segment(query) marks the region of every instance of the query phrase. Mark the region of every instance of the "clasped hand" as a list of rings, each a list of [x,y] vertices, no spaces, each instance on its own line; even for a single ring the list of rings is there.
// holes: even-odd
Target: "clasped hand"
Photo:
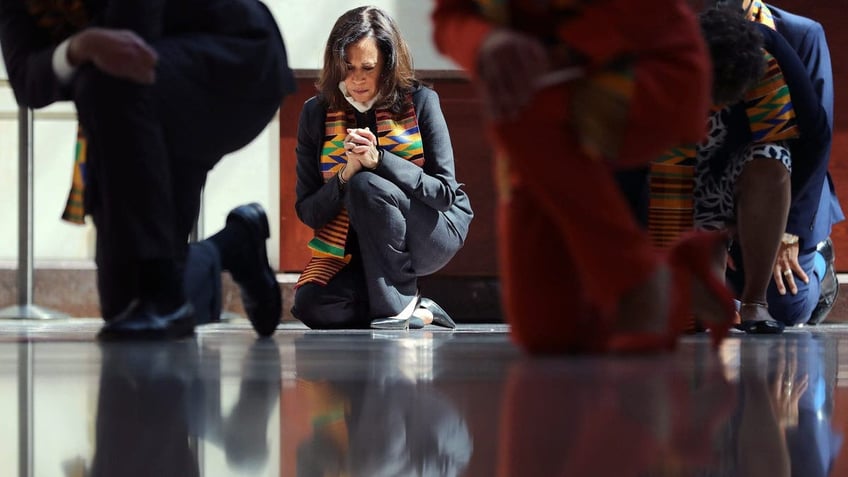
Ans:
[[[346,175],[349,177],[363,169],[373,169],[377,167],[379,163],[379,153],[377,149],[377,139],[373,132],[368,128],[358,128],[354,129],[347,129],[348,134],[344,141],[345,153],[348,160],[346,168],[351,170]]]

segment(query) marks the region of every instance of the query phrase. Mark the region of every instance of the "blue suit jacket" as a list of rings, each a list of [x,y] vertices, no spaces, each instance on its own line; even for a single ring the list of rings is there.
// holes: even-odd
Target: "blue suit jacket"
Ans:
[[[798,158],[807,163],[815,165],[813,170],[805,172],[811,175],[802,189],[793,188],[793,196],[786,231],[800,236],[802,249],[808,249],[830,236],[832,225],[844,219],[844,215],[837,198],[828,170],[830,156],[830,139],[826,146],[820,153],[827,156],[818,158]],[[828,126],[832,133],[833,123],[833,81],[830,55],[822,25],[814,20],[784,11],[771,5],[767,5],[774,16],[777,30],[786,41],[794,50],[804,66],[822,106],[826,112]],[[793,164],[793,174],[801,171]],[[793,157],[797,153],[793,149]]]

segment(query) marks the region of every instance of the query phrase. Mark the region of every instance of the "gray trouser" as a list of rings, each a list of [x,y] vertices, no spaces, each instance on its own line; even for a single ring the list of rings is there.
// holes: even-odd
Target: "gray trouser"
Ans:
[[[297,288],[292,314],[312,328],[354,328],[367,327],[371,319],[397,315],[418,293],[418,277],[429,275],[444,267],[462,246],[464,241],[444,214],[409,196],[396,185],[374,173],[364,172],[355,175],[348,183],[345,204],[350,217],[351,227],[358,240],[358,250],[347,250],[356,257],[324,287],[310,282]]]

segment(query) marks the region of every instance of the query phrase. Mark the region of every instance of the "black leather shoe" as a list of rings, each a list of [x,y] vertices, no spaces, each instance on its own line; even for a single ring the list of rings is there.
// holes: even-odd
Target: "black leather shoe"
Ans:
[[[775,320],[746,320],[734,326],[739,330],[743,331],[749,334],[780,334],[784,332],[785,326],[783,323]]]
[[[825,274],[821,282],[821,292],[818,302],[811,315],[808,324],[815,325],[822,323],[826,318],[833,307],[839,294],[839,285],[834,266],[835,257],[832,242],[830,237],[817,245],[817,251],[823,255],[826,263]]]
[[[237,265],[232,266],[229,270],[234,280],[240,288],[243,306],[254,329],[260,336],[266,337],[272,335],[280,322],[282,311],[281,291],[274,272],[268,263],[265,240],[270,237],[269,224],[264,210],[257,202],[234,208],[227,216],[227,227],[240,226],[246,231],[246,239],[243,243],[244,249],[239,252],[241,259]]]
[[[146,300],[134,300],[125,310],[103,326],[98,335],[99,340],[166,340],[183,338],[194,334],[194,313],[193,306],[187,302],[175,310],[164,314],[157,311],[153,303]]]
[[[443,308],[431,299],[424,297],[419,299],[418,308],[422,308],[431,312],[433,316],[432,324],[452,329],[456,329],[456,324],[454,321]]]

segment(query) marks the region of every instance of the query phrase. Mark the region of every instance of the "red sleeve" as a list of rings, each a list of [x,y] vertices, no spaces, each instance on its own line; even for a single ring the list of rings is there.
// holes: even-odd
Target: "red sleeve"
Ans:
[[[558,37],[567,45],[585,55],[589,59],[591,66],[603,64],[616,57],[622,55],[668,48],[680,40],[691,37],[691,31],[683,32],[676,30],[689,29],[694,22],[694,14],[689,6],[680,0],[609,0],[590,3],[582,7],[580,14],[563,22],[558,31]]]

